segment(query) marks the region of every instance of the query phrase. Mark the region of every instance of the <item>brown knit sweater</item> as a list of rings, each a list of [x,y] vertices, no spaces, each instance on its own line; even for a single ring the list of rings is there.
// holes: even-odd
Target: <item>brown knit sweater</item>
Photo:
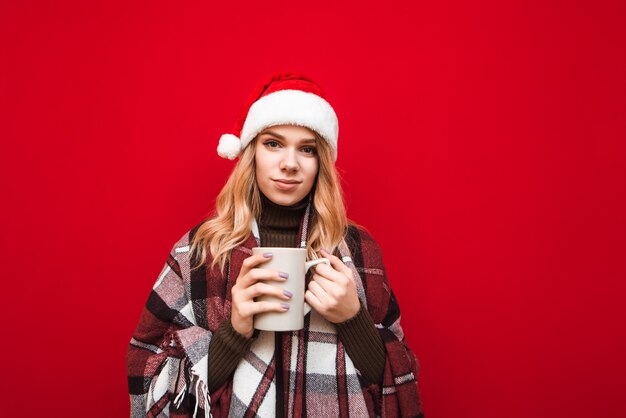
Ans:
[[[367,310],[361,305],[359,312],[352,318],[336,325],[338,335],[355,366],[367,381],[373,383],[382,383],[386,355],[382,340]],[[240,361],[252,344],[254,337],[249,339],[238,333],[233,328],[230,319],[226,319],[219,326],[214,334],[209,347],[208,366],[208,375],[209,391],[215,391],[231,376]],[[262,212],[259,221],[259,231],[262,245],[277,247],[296,247],[298,238],[300,222],[306,208],[308,197],[291,206],[279,206],[262,195]]]

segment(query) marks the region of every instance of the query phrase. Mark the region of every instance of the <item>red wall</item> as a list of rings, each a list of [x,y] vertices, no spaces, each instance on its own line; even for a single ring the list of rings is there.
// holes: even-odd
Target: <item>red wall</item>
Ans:
[[[325,88],[340,117],[339,167],[344,177],[350,216],[371,231],[382,247],[390,279],[401,305],[407,339],[423,365],[419,382],[428,418],[626,417],[625,394],[626,185],[624,108],[626,104],[624,2],[478,2],[389,2],[379,3],[318,1],[299,6],[290,1],[212,6],[209,2],[4,1],[0,7],[0,135],[4,328],[2,389],[4,394],[3,414],[69,416],[111,417],[128,415],[124,353],[140,312],[173,243],[206,214],[233,164],[216,156],[218,136],[230,129],[242,101],[256,82],[277,68],[306,71]]]

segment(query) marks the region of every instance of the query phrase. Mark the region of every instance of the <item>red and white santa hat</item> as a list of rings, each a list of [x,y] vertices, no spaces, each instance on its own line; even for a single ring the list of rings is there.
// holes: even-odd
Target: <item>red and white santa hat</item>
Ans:
[[[241,152],[255,137],[259,133],[269,126],[288,124],[302,126],[315,131],[329,143],[334,162],[337,158],[338,120],[335,111],[328,102],[325,95],[320,86],[308,77],[301,74],[288,72],[278,72],[271,75],[252,92],[243,105],[233,131],[222,135],[217,148],[218,154],[222,157],[232,160],[239,156]]]

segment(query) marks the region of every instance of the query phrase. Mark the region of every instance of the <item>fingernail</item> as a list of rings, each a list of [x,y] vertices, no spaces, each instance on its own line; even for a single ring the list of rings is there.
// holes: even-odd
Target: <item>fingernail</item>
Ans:
[[[288,273],[284,272],[280,272],[279,275],[281,277],[287,279],[289,277]]]
[[[267,252],[262,255],[266,258],[269,258],[273,256],[273,253],[269,252]]]
[[[285,303],[281,303],[282,308],[286,310],[289,310],[289,304]]]
[[[283,290],[284,295],[290,298],[293,296],[293,293],[287,290]]]

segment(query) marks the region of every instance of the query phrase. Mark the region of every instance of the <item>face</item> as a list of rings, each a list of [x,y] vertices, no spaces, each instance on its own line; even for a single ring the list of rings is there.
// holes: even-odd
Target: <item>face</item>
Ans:
[[[287,206],[297,203],[305,197],[312,189],[319,169],[319,163],[315,135],[310,129],[293,125],[280,125],[267,128],[258,135],[255,147],[256,179],[259,189],[268,199],[277,204]]]

